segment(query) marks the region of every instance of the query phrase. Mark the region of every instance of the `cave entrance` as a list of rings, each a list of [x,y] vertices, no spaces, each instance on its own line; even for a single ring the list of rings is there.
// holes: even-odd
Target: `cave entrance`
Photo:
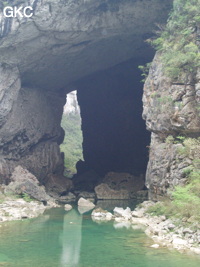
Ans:
[[[69,178],[72,178],[73,176],[76,172],[76,163],[81,160],[83,160],[82,146],[83,138],[82,134],[81,125],[80,107],[77,100],[77,91],[75,90],[66,95],[66,103],[63,109],[63,113],[62,117],[61,126],[65,132],[65,136],[63,142],[60,146],[60,150],[64,153],[64,175]]]
[[[145,175],[148,158],[148,146],[150,142],[150,134],[146,129],[145,123],[142,117],[142,112],[143,108],[142,103],[143,85],[141,75],[138,66],[147,62],[147,58],[144,59],[136,59],[127,61],[109,69],[95,73],[76,82],[78,100],[81,111],[83,139],[83,155],[84,161],[77,162],[77,174],[74,178],[75,187],[82,190],[92,190],[96,184],[101,183],[106,175],[117,176],[116,173],[126,173],[138,177],[138,181],[143,181],[143,185],[140,189],[144,186]]]

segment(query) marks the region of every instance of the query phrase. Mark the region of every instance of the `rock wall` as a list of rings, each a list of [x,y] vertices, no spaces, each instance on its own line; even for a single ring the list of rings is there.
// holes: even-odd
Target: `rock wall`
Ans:
[[[17,165],[23,166],[35,175],[42,182],[44,182],[44,178],[53,172],[54,173],[62,173],[63,160],[59,148],[59,144],[63,141],[64,134],[60,126],[60,122],[63,110],[62,109],[65,99],[63,95],[58,93],[51,94],[35,88],[27,88],[21,87],[20,79],[18,69],[3,65],[0,67],[1,77],[0,91],[1,93],[1,105],[0,152],[0,183],[7,183],[12,172]]]
[[[184,174],[184,169],[191,165],[193,158],[178,152],[183,145],[166,142],[166,138],[170,135],[176,138],[177,136],[196,137],[200,137],[200,113],[199,109],[200,105],[200,70],[197,70],[197,73],[193,75],[183,77],[186,82],[185,83],[173,82],[164,75],[162,64],[160,60],[160,55],[157,53],[154,59],[147,79],[144,86],[143,104],[144,108],[143,113],[143,117],[146,121],[147,129],[152,132],[148,166],[146,176],[146,182],[147,186],[150,190],[150,198],[157,199],[164,195],[168,195],[175,185],[180,185],[186,183],[186,178]]]

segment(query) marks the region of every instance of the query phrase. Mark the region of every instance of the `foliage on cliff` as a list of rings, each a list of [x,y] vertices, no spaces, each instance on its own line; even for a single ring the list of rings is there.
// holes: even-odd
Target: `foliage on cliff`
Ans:
[[[65,132],[65,137],[63,142],[60,147],[62,152],[64,152],[65,158],[64,163],[65,161],[65,166],[69,175],[70,176],[76,173],[76,167],[75,167],[78,160],[82,159],[82,138],[81,123],[81,119],[79,114],[78,113],[74,114],[70,113],[72,114],[63,114],[61,125]]]
[[[166,202],[159,202],[150,208],[149,212],[155,215],[165,215],[168,217],[174,217],[190,219],[191,222],[196,221],[200,221],[200,138],[188,138],[183,136],[179,136],[175,138],[169,135],[166,141],[167,144],[171,143],[172,144],[182,144],[181,148],[179,147],[177,151],[178,154],[188,158],[192,159],[192,165],[189,166],[183,169],[183,173],[182,175],[186,178],[187,182],[184,186],[176,186],[171,194],[171,200],[166,200]]]
[[[162,26],[159,33],[159,37],[152,41],[151,42],[156,49],[161,52],[161,58],[164,68],[166,75],[172,79],[172,80],[181,79],[182,74],[191,74],[196,72],[197,67],[200,67],[200,55],[199,51],[200,37],[198,31],[200,31],[200,0],[174,0],[173,9],[170,15],[166,26],[163,30]]]

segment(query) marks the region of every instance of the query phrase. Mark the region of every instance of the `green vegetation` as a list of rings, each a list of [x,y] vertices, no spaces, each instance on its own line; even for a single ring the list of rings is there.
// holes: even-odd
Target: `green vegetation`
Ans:
[[[174,137],[171,135],[170,135],[165,139],[165,143],[168,144],[173,144],[174,142]]]
[[[78,160],[83,159],[82,152],[82,138],[81,123],[81,119],[79,114],[74,114],[70,113],[72,114],[63,114],[61,125],[65,132],[65,138],[63,143],[60,147],[62,152],[64,152],[65,156],[65,166],[67,170],[68,172],[69,170],[69,176],[72,176],[75,172],[76,174],[76,167],[75,167]]]
[[[187,82],[190,75],[196,74],[197,69],[200,65],[199,36],[196,30],[200,28],[200,0],[174,0],[173,5],[173,9],[170,15],[166,26],[164,27],[160,26],[159,32],[156,33],[158,37],[147,41],[151,43],[159,53],[165,75],[173,81],[184,83]],[[153,215],[164,215],[167,217],[185,218],[191,221],[200,221],[200,138],[192,138],[182,135],[175,136],[169,135],[164,142],[167,144],[180,144],[177,148],[178,156],[176,161],[180,161],[180,158],[187,158],[192,160],[192,164],[186,168],[184,168],[182,174],[186,181],[185,186],[175,186],[170,198],[149,207],[148,212]],[[179,108],[183,106],[182,102],[174,102],[170,96],[161,97],[154,91],[150,97],[156,98],[158,102],[158,108],[161,104],[166,106],[166,107],[172,104]],[[145,66],[139,66],[139,69],[143,71],[143,77],[147,77],[148,68],[149,64]]]
[[[23,199],[24,200],[27,202],[30,202],[34,200],[26,193],[23,193],[20,195]]]
[[[196,160],[200,159],[200,138],[186,138],[182,140],[179,142],[183,144],[183,146],[177,149],[179,154],[190,158],[194,158],[196,162]],[[178,143],[177,140],[176,143]]]
[[[149,71],[150,68],[152,63],[150,62],[151,63],[147,63],[144,65],[140,65],[137,67],[141,70],[142,74],[140,75],[144,78],[140,81],[142,82],[146,82],[145,81],[148,75]]]
[[[197,28],[200,27],[200,0],[174,0],[172,13],[171,11],[166,27],[164,27],[159,25],[159,29],[157,32],[158,37],[154,39],[146,40],[158,51],[160,51],[161,60],[163,64],[163,68],[165,73],[172,81],[177,80],[181,82],[185,82],[184,78],[191,74],[196,73],[197,68],[200,67],[200,55],[199,48],[197,42],[200,41],[197,32]],[[144,82],[148,74],[151,63],[147,63],[147,64],[143,66],[139,66],[139,69],[143,72],[142,76],[145,78],[142,81]]]
[[[1,204],[7,199],[15,200],[21,198],[23,198],[26,202],[30,202],[34,200],[33,198],[32,198],[26,193],[17,194],[13,192],[7,192],[5,193],[1,193],[0,196],[0,204]]]
[[[196,72],[197,67],[200,67],[200,55],[198,46],[196,41],[199,41],[197,33],[197,26],[200,27],[200,0],[174,0],[173,9],[168,20],[167,24],[165,28],[160,30],[159,37],[154,40],[150,40],[151,44],[159,51],[161,52],[161,58],[164,68],[165,74],[173,80],[181,79],[182,74],[191,74]]]
[[[157,99],[160,104],[164,104],[171,103],[169,104],[173,103],[173,100],[171,96],[165,96],[161,97],[158,97]]]
[[[200,138],[189,138],[182,136],[178,136],[174,138],[173,136],[169,135],[166,140],[166,143],[172,143],[174,144],[181,143],[183,147],[181,151],[181,154],[188,157],[193,159],[192,165],[187,167],[188,168],[183,169],[183,174],[187,180],[186,185],[182,186],[176,186],[171,194],[171,200],[168,199],[164,202],[158,202],[153,206],[149,208],[148,212],[154,215],[164,215],[168,217],[187,218],[192,218],[193,221],[200,221]],[[179,149],[177,153],[180,153]]]
[[[187,150],[191,147],[189,146],[193,144],[194,146],[198,145],[199,139],[192,138],[188,138],[185,136],[179,135],[175,137],[174,137],[171,135],[170,135],[165,139],[165,143],[170,144],[184,144],[184,149],[187,148]]]
[[[188,218],[186,219],[192,218],[192,221],[200,221],[200,173],[199,169],[194,169],[190,172],[188,182],[189,183],[184,186],[176,186],[174,191],[172,193],[172,199],[161,202],[156,203],[156,204],[148,209],[148,213],[152,214],[153,215],[164,215],[168,218],[172,217],[179,218]]]

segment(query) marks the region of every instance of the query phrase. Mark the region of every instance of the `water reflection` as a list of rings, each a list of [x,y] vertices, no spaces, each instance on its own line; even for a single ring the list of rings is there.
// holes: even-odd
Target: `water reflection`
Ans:
[[[120,229],[125,228],[126,229],[130,229],[132,224],[130,224],[132,223],[128,221],[126,222],[114,222],[113,227],[116,229]]]
[[[84,207],[78,206],[78,210],[80,214],[82,214],[86,213],[94,208],[88,207]]]
[[[57,266],[64,267],[87,267],[91,266],[100,267],[104,266],[109,267],[113,266],[118,267],[128,267],[132,266],[136,267],[189,267],[194,267],[199,266],[199,256],[195,257],[179,254],[178,252],[160,248],[158,249],[151,248],[153,241],[147,237],[138,225],[131,225],[130,229],[128,224],[112,221],[99,225],[91,220],[90,213],[82,215],[75,209],[67,213],[63,208],[58,209],[52,209],[48,211],[43,215],[35,219],[2,224],[0,228],[0,266],[21,267],[33,266],[42,267],[53,267]]]
[[[82,236],[82,215],[81,215],[74,209],[64,215],[63,226],[63,232],[61,237],[62,241],[62,251],[61,258],[60,262],[62,267],[66,267],[73,266],[73,267],[78,266],[80,257],[81,242]]]

